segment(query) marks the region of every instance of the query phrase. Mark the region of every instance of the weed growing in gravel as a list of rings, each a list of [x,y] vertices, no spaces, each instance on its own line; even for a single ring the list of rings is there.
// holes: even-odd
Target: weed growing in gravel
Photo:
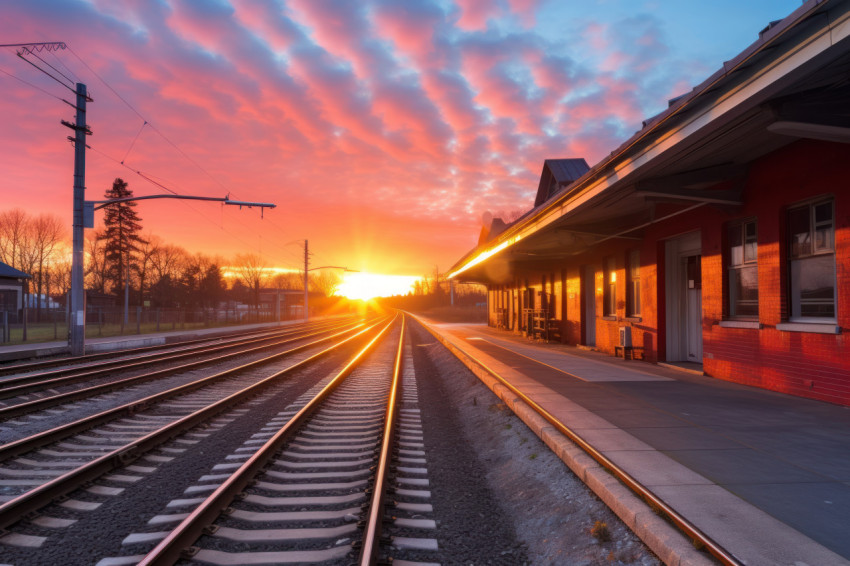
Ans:
[[[537,458],[538,454],[537,453],[533,453],[528,457],[532,460],[535,460]]]
[[[511,430],[512,428],[512,424],[508,423],[509,424],[504,425],[506,430]]]
[[[610,531],[606,522],[596,520],[594,523],[593,527],[591,527],[590,532],[591,535],[601,542],[607,542],[611,540],[611,535]]]

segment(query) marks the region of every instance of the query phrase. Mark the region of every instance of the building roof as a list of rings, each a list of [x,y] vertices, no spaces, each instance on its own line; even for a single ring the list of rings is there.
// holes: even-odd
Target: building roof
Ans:
[[[496,237],[470,251],[451,268],[449,276],[475,281],[490,281],[488,273],[507,272],[502,269],[484,269],[485,262],[555,259],[570,256],[602,241],[628,234],[634,238],[643,227],[665,219],[654,214],[659,201],[684,211],[707,204],[729,206],[741,205],[741,184],[752,161],[802,138],[850,142],[850,119],[845,110],[850,93],[850,0],[808,0],[789,16],[762,29],[759,39],[688,93],[670,100],[666,110],[644,121],[641,129],[574,182],[546,199],[536,199],[534,208]]]
[[[18,279],[27,279],[31,278],[31,276],[4,263],[0,261],[0,277]]]
[[[554,196],[566,187],[581,177],[591,169],[584,158],[569,158],[565,159],[545,159],[539,182],[537,196],[535,200],[535,206],[541,204]]]

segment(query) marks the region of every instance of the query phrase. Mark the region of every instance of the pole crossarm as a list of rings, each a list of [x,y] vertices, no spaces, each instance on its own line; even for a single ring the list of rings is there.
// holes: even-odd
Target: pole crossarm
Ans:
[[[226,205],[266,208],[274,208],[277,206],[272,203],[266,203],[239,201],[232,200],[227,197],[209,197],[185,195],[159,194],[161,195],[152,195],[128,197],[115,199],[96,201],[86,201],[86,205],[94,205],[94,210],[99,210],[112,204],[132,201],[165,198],[222,202]]]

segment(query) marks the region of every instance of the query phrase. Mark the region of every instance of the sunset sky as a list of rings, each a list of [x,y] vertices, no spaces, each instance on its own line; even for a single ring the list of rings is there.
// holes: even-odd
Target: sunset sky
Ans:
[[[417,275],[447,269],[476,243],[483,212],[527,210],[532,204],[544,158],[584,157],[592,166],[640,127],[641,121],[665,108],[667,100],[690,89],[753,41],[769,21],[782,18],[800,5],[800,0],[604,0],[594,1],[542,0],[4,0],[0,22],[0,43],[65,41],[71,50],[40,54],[44,68],[87,84],[94,101],[89,105],[90,145],[86,183],[88,200],[101,199],[115,177],[122,176],[138,196],[165,192],[135,173],[139,171],[178,193],[276,203],[278,208],[264,213],[207,203],[166,200],[139,203],[145,232],[192,250],[229,258],[244,252],[260,253],[269,265],[292,268],[302,266],[304,238],[310,241],[311,266],[336,265],[371,273]],[[0,111],[5,118],[0,140],[2,210],[19,207],[34,213],[51,212],[71,223],[73,152],[59,119],[73,121],[73,110],[55,97],[73,100],[73,93],[3,48],[0,52]]]

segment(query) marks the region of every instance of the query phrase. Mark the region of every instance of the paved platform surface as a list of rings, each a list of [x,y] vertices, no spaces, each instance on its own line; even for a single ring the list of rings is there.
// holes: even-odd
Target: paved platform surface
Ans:
[[[850,565],[850,409],[739,385],[639,361],[628,361],[567,346],[538,343],[482,325],[445,324],[424,320],[446,340],[496,371],[747,565],[787,564],[793,566]]]

